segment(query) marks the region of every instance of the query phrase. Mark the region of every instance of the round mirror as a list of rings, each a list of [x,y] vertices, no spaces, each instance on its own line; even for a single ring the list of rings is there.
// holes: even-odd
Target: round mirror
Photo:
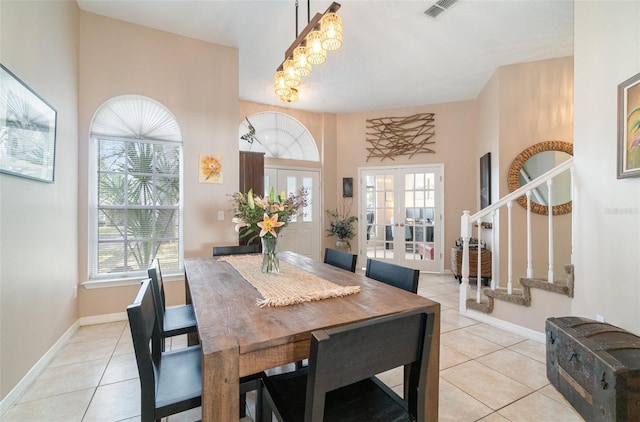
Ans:
[[[573,144],[561,141],[548,141],[536,144],[521,152],[514,160],[508,172],[508,185],[510,192],[514,191],[570,158],[573,153]],[[569,213],[572,209],[571,194],[571,177],[568,171],[552,179],[554,183],[552,188],[553,214],[558,215]],[[547,186],[543,185],[533,190],[531,197],[531,212],[547,215],[549,206]],[[526,209],[527,200],[525,195],[518,197],[517,202]]]

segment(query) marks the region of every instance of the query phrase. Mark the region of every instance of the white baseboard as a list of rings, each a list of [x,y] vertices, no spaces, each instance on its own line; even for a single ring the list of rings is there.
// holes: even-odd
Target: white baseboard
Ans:
[[[546,334],[529,329],[488,315],[484,313],[472,310],[467,310],[465,316],[470,318],[504,330],[543,344],[546,342]]]
[[[116,313],[100,315],[84,317],[82,317],[78,320],[79,326],[84,326],[115,322],[124,321],[128,321],[128,317],[126,312],[119,312],[121,313]]]
[[[41,374],[58,353],[65,345],[69,339],[73,336],[80,326],[79,321],[76,321],[39,360],[7,395],[0,402],[0,419],[2,419],[6,413],[13,406],[32,384]]]

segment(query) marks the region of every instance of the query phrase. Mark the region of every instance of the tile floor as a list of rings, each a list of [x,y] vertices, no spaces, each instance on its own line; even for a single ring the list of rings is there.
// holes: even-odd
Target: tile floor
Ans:
[[[471,421],[495,422],[506,421],[557,421],[566,422],[583,420],[546,379],[544,345],[458,315],[458,283],[449,275],[434,275],[422,274],[418,293],[442,304],[439,421]],[[5,422],[58,421],[110,422],[121,421],[139,421],[139,381],[128,323],[122,322],[81,327],[19,401],[1,420]],[[401,388],[402,372],[398,369],[381,374],[381,378],[398,392]],[[166,422],[193,421],[201,418],[199,409],[166,418]],[[249,415],[242,422],[252,422],[254,397],[251,393],[248,397]],[[171,348],[185,347],[186,337],[172,339]]]

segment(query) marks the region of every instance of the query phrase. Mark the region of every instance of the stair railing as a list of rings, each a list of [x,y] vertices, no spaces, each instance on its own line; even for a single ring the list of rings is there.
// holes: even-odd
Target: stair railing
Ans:
[[[461,267],[461,280],[459,305],[461,313],[466,313],[466,302],[470,291],[469,280],[469,241],[473,232],[473,226],[477,227],[478,250],[476,280],[477,287],[475,301],[481,304],[482,247],[482,228],[488,218],[493,227],[497,227],[500,209],[506,207],[507,215],[507,293],[512,295],[513,287],[513,252],[512,235],[513,229],[512,210],[513,202],[522,195],[526,195],[527,205],[526,215],[527,257],[526,274],[529,279],[533,276],[532,244],[531,227],[531,197],[533,190],[546,183],[548,194],[548,216],[549,250],[547,279],[549,283],[554,283],[553,258],[553,202],[552,198],[553,178],[570,170],[571,176],[571,188],[573,193],[573,159],[572,157],[562,163],[480,211],[472,215],[466,209],[461,217],[461,235],[463,242],[463,249]],[[498,262],[500,255],[498,238],[499,230],[492,230],[492,250],[490,288],[494,291],[499,285]]]

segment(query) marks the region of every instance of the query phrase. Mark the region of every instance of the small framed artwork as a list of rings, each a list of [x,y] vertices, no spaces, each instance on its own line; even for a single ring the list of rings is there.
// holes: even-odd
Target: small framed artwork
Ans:
[[[617,175],[618,179],[630,177],[640,177],[640,74],[637,74],[618,85],[618,152]]]
[[[353,196],[353,178],[343,178],[343,197],[346,198],[352,198]]]
[[[55,152],[57,112],[54,108],[9,70],[0,63],[0,172],[53,184],[54,178]]]
[[[491,204],[491,159],[490,161],[491,153],[487,153],[480,158],[480,208],[483,209]]]
[[[199,154],[199,177],[198,181],[201,183],[206,183],[219,184],[223,183],[223,157],[218,155],[203,154]]]

